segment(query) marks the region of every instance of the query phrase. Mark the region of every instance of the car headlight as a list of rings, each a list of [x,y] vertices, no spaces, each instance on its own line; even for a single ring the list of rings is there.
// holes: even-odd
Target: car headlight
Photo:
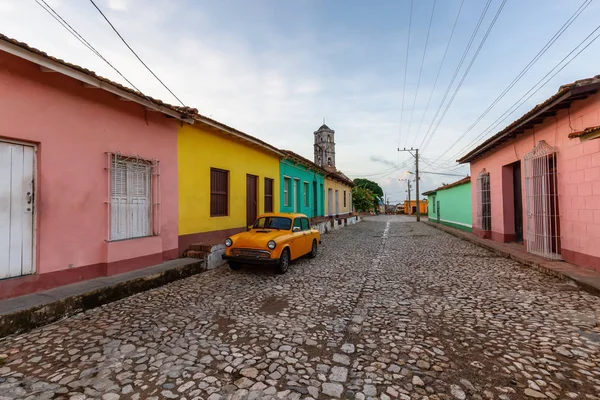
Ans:
[[[272,240],[267,243],[268,248],[272,250],[275,249],[276,245],[275,241]]]
[[[232,240],[233,239],[228,238],[225,240],[225,244],[227,247],[231,247],[233,243]]]

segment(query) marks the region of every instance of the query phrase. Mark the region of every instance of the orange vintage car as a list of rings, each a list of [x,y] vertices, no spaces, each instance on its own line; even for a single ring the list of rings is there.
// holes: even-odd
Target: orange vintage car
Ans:
[[[242,264],[252,264],[275,265],[277,273],[283,274],[288,271],[290,261],[306,255],[312,258],[316,257],[321,240],[319,231],[311,228],[307,216],[303,214],[273,213],[260,215],[253,226],[249,227],[248,231],[240,233],[225,239],[226,251],[222,258],[227,261],[231,269],[238,270]]]

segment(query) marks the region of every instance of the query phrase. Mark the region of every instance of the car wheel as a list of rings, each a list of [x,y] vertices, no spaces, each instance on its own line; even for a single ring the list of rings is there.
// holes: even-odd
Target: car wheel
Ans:
[[[317,255],[318,250],[317,241],[313,239],[311,251],[309,254],[309,258],[315,258]]]
[[[228,263],[230,268],[231,269],[235,271],[239,270],[241,267],[241,265],[237,263],[231,262]]]
[[[289,268],[290,260],[290,254],[289,249],[284,249],[280,257],[279,263],[276,268],[276,272],[279,274],[283,274],[287,272]]]

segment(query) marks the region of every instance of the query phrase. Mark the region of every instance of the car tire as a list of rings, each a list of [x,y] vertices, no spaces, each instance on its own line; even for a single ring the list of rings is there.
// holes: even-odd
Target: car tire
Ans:
[[[231,270],[237,271],[238,270],[241,268],[241,265],[237,263],[231,262],[228,263],[228,264]]]
[[[314,239],[312,243],[311,252],[308,254],[311,259],[316,257],[318,252],[318,247],[316,239]]]
[[[279,261],[278,265],[276,267],[276,273],[279,274],[284,274],[288,271],[290,262],[290,254],[289,249],[285,248],[282,252]]]

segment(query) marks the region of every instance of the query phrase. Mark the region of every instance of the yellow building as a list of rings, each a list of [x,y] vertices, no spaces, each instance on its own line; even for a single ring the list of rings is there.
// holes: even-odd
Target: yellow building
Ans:
[[[181,124],[178,131],[179,253],[187,250],[190,244],[200,242],[214,242],[244,230],[255,221],[256,217],[263,212],[279,212],[279,181],[280,159],[283,155],[278,149],[258,139],[206,117],[198,116],[193,125]]]
[[[404,203],[404,213],[407,214],[416,214],[417,206],[417,201],[415,200],[411,200],[410,203],[407,199]],[[420,200],[419,205],[420,203],[420,214],[423,215],[427,215],[428,209],[428,202],[425,198],[424,200]]]
[[[354,184],[351,180],[341,173],[336,171],[337,172],[328,172],[324,181],[325,197],[325,216],[343,216],[351,213],[353,209],[352,206],[352,188]]]

